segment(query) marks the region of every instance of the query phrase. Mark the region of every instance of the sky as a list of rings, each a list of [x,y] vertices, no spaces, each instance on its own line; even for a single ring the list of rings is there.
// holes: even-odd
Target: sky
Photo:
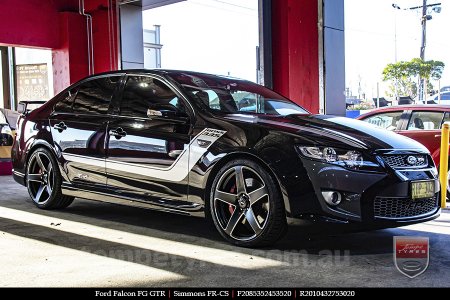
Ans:
[[[193,70],[238,77],[256,81],[256,47],[258,43],[258,0],[189,0],[184,2],[144,11],[144,29],[152,29],[154,25],[161,25],[162,61],[162,68]],[[380,84],[380,93],[382,97],[387,85],[382,80],[382,71],[388,63],[394,63],[397,51],[397,61],[410,60],[420,55],[421,33],[420,16],[418,11],[404,10],[396,10],[391,5],[395,3],[402,8],[407,8],[422,5],[422,0],[345,0],[346,76],[346,85],[354,95],[358,95],[359,82],[361,82],[361,93],[365,93],[367,98],[376,97],[377,82]],[[428,0],[429,4],[442,2],[442,10],[440,14],[432,13],[433,19],[427,23],[427,38],[426,59],[440,60],[447,64],[440,85],[450,85],[450,40],[447,35],[450,28],[450,0]]]
[[[382,95],[387,85],[382,82],[382,71],[387,64],[395,62],[395,40],[397,41],[397,61],[407,61],[420,56],[421,34],[421,28],[420,15],[418,11],[404,10],[403,9],[422,5],[423,0],[345,0],[345,24],[346,46],[346,85],[352,89],[354,95],[358,96],[358,82],[361,81],[361,85],[368,98],[376,97],[377,82],[380,82],[380,90]],[[442,3],[441,13],[431,13],[433,19],[427,22],[427,43],[425,59],[442,60],[447,65],[441,80],[441,86],[450,85],[450,41],[449,37],[450,23],[450,0],[440,0],[434,1],[428,0],[428,4]],[[392,8],[393,3],[397,4],[402,10]],[[397,39],[395,39],[395,32],[397,33]]]
[[[242,78],[254,81],[256,80],[256,48],[259,44],[258,27],[258,0],[189,0],[184,2],[148,10],[143,12],[144,29],[152,29],[154,25],[161,25],[162,63],[162,68],[199,71]]]

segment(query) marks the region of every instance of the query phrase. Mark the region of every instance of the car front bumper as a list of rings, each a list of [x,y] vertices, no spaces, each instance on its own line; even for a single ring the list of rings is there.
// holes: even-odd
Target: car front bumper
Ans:
[[[440,213],[439,201],[440,197],[440,187],[436,169],[429,155],[429,164],[422,168],[393,168],[387,165],[382,166],[383,172],[366,172],[352,171],[336,165],[304,159],[303,162],[313,186],[316,198],[321,207],[315,211],[299,214],[296,218],[335,223],[352,223],[365,224],[370,227],[380,228],[402,226],[431,220],[438,217]],[[434,182],[434,196],[429,198],[412,200],[411,182],[424,180]],[[339,205],[331,205],[325,199],[324,192],[337,192],[342,197]]]

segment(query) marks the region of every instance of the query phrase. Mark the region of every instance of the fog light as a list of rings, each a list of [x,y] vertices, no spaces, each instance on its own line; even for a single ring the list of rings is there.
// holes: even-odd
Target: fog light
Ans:
[[[340,204],[342,200],[342,196],[341,193],[334,191],[329,191],[325,192],[322,192],[322,194],[325,200],[328,204],[332,206],[336,206]]]

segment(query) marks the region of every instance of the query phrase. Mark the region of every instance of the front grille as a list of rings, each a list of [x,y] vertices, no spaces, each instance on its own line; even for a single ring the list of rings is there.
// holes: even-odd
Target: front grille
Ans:
[[[414,168],[427,167],[428,165],[428,159],[427,155],[421,155],[411,154],[409,155],[386,155],[382,156],[382,158],[390,167],[395,169],[400,168]]]
[[[386,218],[405,218],[429,214],[436,211],[438,207],[437,197],[420,200],[413,200],[409,198],[392,198],[376,197],[374,204],[374,213],[375,217]]]

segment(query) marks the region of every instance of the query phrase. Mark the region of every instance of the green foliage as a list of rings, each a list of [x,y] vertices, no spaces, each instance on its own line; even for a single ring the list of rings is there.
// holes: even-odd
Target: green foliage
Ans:
[[[418,86],[418,78],[426,79],[428,82],[428,88],[432,89],[433,87],[430,82],[430,79],[437,80],[441,78],[445,65],[443,62],[434,60],[424,61],[419,58],[415,58],[410,61],[402,61],[392,64],[388,64],[383,71],[383,81],[388,81],[391,83],[389,88],[391,95],[395,95],[397,90],[399,96],[409,96],[413,98],[417,96]]]

